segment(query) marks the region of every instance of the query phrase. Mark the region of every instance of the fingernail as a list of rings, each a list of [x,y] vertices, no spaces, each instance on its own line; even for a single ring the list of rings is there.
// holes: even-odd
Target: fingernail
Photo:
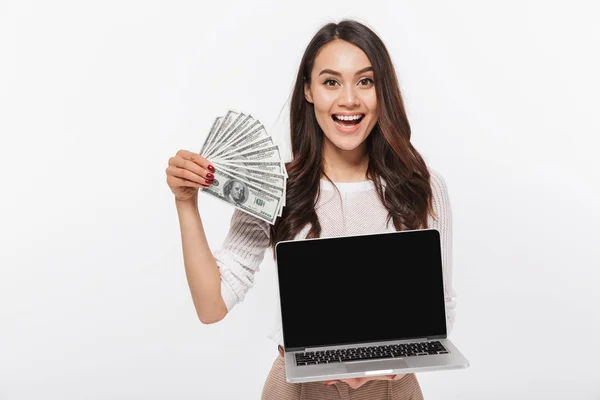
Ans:
[[[212,179],[214,178],[214,175],[210,173],[207,173],[206,176],[207,178]]]
[[[212,184],[214,180],[212,179],[205,179],[205,182],[208,184]]]
[[[208,165],[208,169],[212,172],[216,171],[215,170],[215,169],[212,165]]]

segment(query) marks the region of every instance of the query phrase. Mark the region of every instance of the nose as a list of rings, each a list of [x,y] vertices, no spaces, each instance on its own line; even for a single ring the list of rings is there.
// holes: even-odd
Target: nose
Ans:
[[[360,100],[355,92],[356,88],[352,85],[348,85],[339,92],[340,94],[338,100],[338,105],[341,106],[351,107],[355,107],[360,105]]]

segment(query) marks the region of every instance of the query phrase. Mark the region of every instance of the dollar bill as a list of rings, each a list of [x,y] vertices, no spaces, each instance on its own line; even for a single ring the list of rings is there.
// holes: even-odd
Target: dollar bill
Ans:
[[[243,113],[239,113],[236,117],[234,113],[235,118],[229,122],[229,124],[219,131],[219,135],[215,139],[213,146],[210,153],[214,153],[215,149],[224,143],[228,143],[229,139],[242,125],[247,119],[249,116]]]
[[[243,182],[254,185],[278,197],[282,200],[280,204],[280,208],[278,211],[278,216],[281,216],[281,208],[283,207],[285,200],[285,192],[286,194],[285,186],[279,186],[277,180],[270,180],[266,179],[262,176],[257,177],[257,176],[242,172],[243,171],[237,170],[237,171],[225,168],[221,165],[220,169],[225,172],[230,174],[238,179]]]
[[[215,151],[212,152],[211,157],[216,158],[223,157],[227,155],[232,152],[241,152],[241,149],[251,144],[259,142],[264,139],[270,138],[263,126],[260,124],[253,129],[247,131],[248,133],[241,135],[239,135],[237,139],[233,139],[228,142],[225,146],[222,146]],[[270,143],[273,144],[271,139]]]
[[[211,153],[211,157],[221,152],[222,150],[226,150],[229,146],[237,141],[241,137],[243,137],[254,130],[263,127],[259,120],[253,118],[241,124],[232,130],[232,135],[228,136],[227,141],[222,141],[217,144]]]
[[[219,163],[237,166],[238,165],[243,166],[247,168],[256,169],[267,172],[274,173],[283,174],[287,178],[288,176],[285,167],[282,162],[272,161],[249,161],[241,160],[229,159],[219,161]]]
[[[284,187],[277,185],[276,181],[270,182],[265,179],[260,179],[263,177],[257,177],[249,174],[240,170],[235,170],[220,166],[219,170],[223,172],[234,176],[247,183],[252,184],[258,187],[282,198],[283,199]]]
[[[248,126],[255,126],[256,124],[260,124],[260,122],[256,120],[250,115],[241,114],[242,118],[237,118],[237,122],[232,123],[231,127],[218,138],[216,140],[214,145],[209,154],[208,152],[206,158],[212,157],[216,154],[229,147],[231,142],[238,136],[240,132],[245,132]]]
[[[252,172],[258,175],[263,176],[273,177],[282,181],[285,182],[286,176],[281,172],[280,163],[274,162],[271,164],[275,164],[278,166],[275,168],[268,167],[262,168],[258,162],[243,163],[243,162],[240,163],[224,161],[218,161],[213,164],[237,171],[242,171],[248,173]],[[263,164],[269,164],[268,162]]]
[[[254,120],[250,121],[246,124],[236,133],[232,136],[227,144],[228,145],[235,142],[236,141],[240,138],[245,136],[250,132],[254,130],[262,127],[262,123],[258,120],[256,119],[252,119]]]
[[[232,174],[222,170],[215,170],[213,184],[206,188],[201,189],[202,192],[233,205],[237,208],[273,225],[278,216],[280,216],[280,211],[282,198],[268,191],[254,185],[237,177]]]
[[[215,119],[199,153],[213,164],[217,170],[212,173],[216,176],[211,186],[201,191],[233,205],[238,209],[270,223],[274,224],[277,217],[281,216],[286,202],[287,181],[288,175],[280,154],[280,150],[259,120],[247,113],[228,110],[226,114]]]
[[[252,168],[237,164],[231,164],[215,162],[215,167],[228,171],[242,177],[250,177],[249,181],[252,182],[252,178],[274,186],[283,189],[283,197],[282,206],[285,206],[286,202],[286,183],[287,179],[285,175],[277,172],[273,172]]]
[[[256,150],[254,150],[244,153],[239,153],[235,152],[228,155],[224,157],[217,158],[216,160],[230,160],[234,159],[238,160],[255,161],[276,161],[281,162],[281,159],[278,145],[274,145]]]
[[[280,156],[279,148],[276,144],[272,146],[268,147],[250,151],[245,153],[240,153],[234,152],[227,156],[218,158],[216,161],[224,162],[243,161],[251,161],[274,162],[280,162],[280,167],[287,177],[287,172],[283,163]]]
[[[268,173],[258,170],[246,168],[238,166],[216,163],[213,164],[220,169],[236,175],[267,190],[275,190],[277,194],[283,190],[283,203],[285,206],[286,177],[279,174]]]
[[[213,138],[221,124],[223,119],[223,117],[219,117],[214,120],[213,124],[201,149],[200,154],[206,154],[206,150],[207,144],[211,142]]]
[[[255,150],[272,146],[274,145],[273,141],[271,137],[267,136],[267,137],[261,139],[255,142],[239,147],[229,147],[227,154],[220,156],[216,156],[212,158],[216,160],[221,159],[228,157],[231,154],[241,154]]]
[[[207,145],[204,154],[209,154],[219,141],[219,139],[223,133],[227,131],[234,121],[242,114],[232,110],[229,110],[223,118],[222,121],[217,130],[211,139],[211,140]]]

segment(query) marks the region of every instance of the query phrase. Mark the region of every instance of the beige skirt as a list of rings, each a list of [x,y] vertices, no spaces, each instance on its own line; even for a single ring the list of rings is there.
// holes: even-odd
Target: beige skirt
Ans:
[[[273,364],[262,391],[261,400],[363,400],[423,400],[423,396],[418,382],[414,374],[408,374],[398,380],[379,380],[369,381],[357,389],[353,389],[345,383],[340,382],[327,386],[321,382],[301,383],[288,383],[285,378],[285,366],[283,357],[279,354]]]

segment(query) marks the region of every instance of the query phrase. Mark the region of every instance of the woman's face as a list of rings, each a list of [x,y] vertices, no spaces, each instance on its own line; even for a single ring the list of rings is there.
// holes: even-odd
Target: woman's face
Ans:
[[[314,105],[316,118],[325,135],[325,146],[333,145],[339,149],[351,151],[355,149],[363,143],[370,133],[377,121],[377,103],[373,70],[369,59],[361,49],[345,41],[335,40],[322,47],[316,58],[311,75],[311,85],[305,84],[305,99]]]

